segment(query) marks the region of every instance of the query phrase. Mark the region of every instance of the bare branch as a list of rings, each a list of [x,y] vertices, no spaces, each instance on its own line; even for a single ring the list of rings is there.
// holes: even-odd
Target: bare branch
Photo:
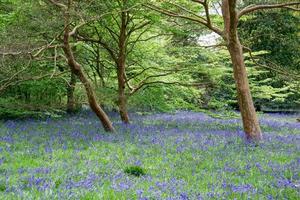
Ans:
[[[67,6],[54,0],[49,0],[51,3],[65,10],[69,9],[68,8]]]
[[[249,54],[250,58],[255,65],[271,70],[276,72],[282,75],[289,77],[293,77],[297,79],[300,79],[300,75],[289,73],[286,72],[272,67],[267,65],[261,64],[256,61],[252,53],[252,51],[249,47],[243,46],[243,49],[247,51]]]
[[[279,8],[284,8],[291,9],[296,10],[290,6],[300,5],[300,2],[293,2],[289,3],[273,4],[266,5],[268,4],[258,5],[251,5],[246,7],[239,12],[238,15],[239,18],[244,15],[258,10],[268,9]]]
[[[1,92],[8,88],[9,87],[14,86],[12,85],[16,85],[23,82],[35,80],[39,80],[50,76],[52,78],[54,77],[58,77],[70,71],[66,71],[56,74],[51,73],[49,74],[39,76],[35,77],[30,77],[22,79],[20,79],[15,81],[9,80],[11,81],[3,84],[1,84],[0,91]]]
[[[203,0],[190,0],[197,3],[204,4],[205,1]]]
[[[195,86],[194,87],[200,86],[207,85],[206,83],[184,83],[176,81],[172,82],[158,81],[153,81],[151,82],[147,82],[140,85],[132,90],[129,95],[131,96],[141,89],[145,87],[146,86],[152,85],[155,84],[160,84],[173,85],[177,85],[187,87]]]
[[[128,36],[129,37],[133,32],[143,28],[151,23],[151,21],[146,21],[145,23],[141,23],[139,26],[135,26],[130,29],[127,34]]]
[[[0,81],[0,84],[3,84],[4,82],[8,82],[12,80],[20,74],[26,70],[31,66],[31,58],[30,60],[26,67],[20,70],[8,78],[5,79]]]
[[[61,47],[63,47],[63,45],[53,45],[54,42],[62,35],[63,31],[60,32],[60,33],[53,38],[51,42],[47,44],[40,47],[35,48],[30,50],[26,52],[21,51],[17,52],[0,52],[0,55],[5,56],[10,56],[27,55],[25,54],[30,55],[30,57],[33,59],[39,56],[44,50],[56,48]],[[36,50],[37,52],[34,54],[33,54]]]
[[[207,48],[215,48],[220,47],[224,47],[228,46],[224,43],[219,43],[221,44],[210,45],[204,46],[200,46],[198,47]]]
[[[205,22],[207,23],[206,19],[205,19],[201,16],[197,14],[190,10],[189,10],[186,8],[177,4],[171,2],[167,2],[170,4],[186,12],[187,13],[188,13],[196,17],[201,19]]]
[[[296,8],[292,7],[288,6],[283,7],[294,11],[300,11],[300,9],[298,8]]]
[[[150,70],[154,70],[164,72],[170,72],[174,73],[179,72],[191,70],[188,68],[182,68],[166,69],[155,67],[148,67],[146,68],[145,68],[136,74],[128,78],[127,81],[129,81],[143,74],[147,71]]]
[[[218,28],[213,26],[206,21],[201,18],[197,17],[188,16],[179,14],[169,10],[162,8],[159,7],[149,3],[144,5],[146,6],[146,7],[153,10],[168,16],[185,19],[198,23],[205,26],[212,31],[223,37],[223,31]]]
[[[107,49],[107,51],[111,57],[116,63],[117,59],[117,58],[114,51],[113,50],[109,45],[100,38],[96,39],[84,37],[80,35],[76,35],[75,37],[80,41],[90,42],[93,43],[97,43],[101,45],[106,51]]]
[[[111,36],[114,40],[116,42],[118,42],[119,35],[117,33],[107,26],[104,26],[104,28],[106,28]]]

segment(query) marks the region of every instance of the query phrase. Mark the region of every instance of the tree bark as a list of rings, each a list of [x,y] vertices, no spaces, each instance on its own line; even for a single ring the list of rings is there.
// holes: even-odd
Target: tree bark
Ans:
[[[84,86],[85,88],[89,104],[91,108],[95,113],[100,120],[105,130],[106,131],[111,132],[115,131],[110,120],[108,116],[107,115],[98,104],[96,98],[96,96],[92,87],[89,81],[85,75],[82,69],[80,64],[75,60],[74,55],[69,42],[70,38],[70,14],[69,12],[70,6],[69,4],[68,9],[64,10],[64,18],[65,22],[64,25],[65,25],[63,41],[63,49],[67,59],[68,63],[69,66],[71,70],[79,79]]]
[[[71,72],[70,81],[67,85],[67,112],[70,113],[74,113],[76,109],[76,104],[74,94],[75,89],[76,85],[76,76],[75,74]]]
[[[122,12],[121,15],[121,23],[119,39],[119,53],[117,62],[117,66],[118,86],[118,102],[119,112],[121,119],[124,123],[129,123],[129,118],[127,108],[127,98],[125,93],[126,83],[125,77],[126,57],[126,23],[127,25],[126,18],[126,12]]]
[[[230,54],[233,67],[234,77],[236,85],[238,100],[239,107],[241,114],[245,133],[248,140],[262,140],[262,135],[258,120],[252,98],[247,75],[246,67],[244,61],[242,46],[239,40],[237,29],[238,19],[236,9],[236,0],[223,0],[222,11],[224,20],[225,28],[224,26],[225,34],[225,38],[224,38],[227,42],[227,48]]]
[[[234,75],[236,86],[239,106],[242,117],[244,130],[246,134],[247,139],[252,140],[262,140],[262,135],[258,120],[253,102],[249,86],[249,83],[243,56],[242,47],[237,37],[232,38],[230,35],[230,39],[228,47],[230,54],[233,66]]]

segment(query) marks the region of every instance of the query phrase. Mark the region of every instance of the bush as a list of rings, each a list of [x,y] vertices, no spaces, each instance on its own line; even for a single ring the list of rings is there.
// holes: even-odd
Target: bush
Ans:
[[[127,174],[139,177],[140,176],[142,176],[146,174],[145,170],[141,167],[139,166],[130,166],[126,168],[125,168],[124,172]]]

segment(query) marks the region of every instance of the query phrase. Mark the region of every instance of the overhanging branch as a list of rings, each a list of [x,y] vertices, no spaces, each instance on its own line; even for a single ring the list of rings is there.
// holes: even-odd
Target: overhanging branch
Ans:
[[[238,14],[238,16],[239,18],[244,15],[258,10],[270,9],[277,8],[283,8],[295,10],[299,10],[290,6],[293,6],[300,5],[300,2],[292,2],[290,3],[273,4],[266,5],[268,4],[258,5],[250,5],[241,10]]]
[[[144,83],[130,91],[129,95],[131,96],[141,89],[147,86],[157,84],[174,85],[184,86],[185,87],[189,87],[193,86],[196,87],[207,85],[206,83],[184,83],[176,81],[171,82],[159,81],[150,81],[152,82],[148,82]]]
[[[260,67],[264,67],[263,68],[271,70],[276,72],[287,77],[292,77],[298,80],[299,78],[300,80],[300,75],[289,73],[286,72],[272,67],[270,66],[259,63],[256,61],[252,53],[252,51],[249,47],[243,46],[243,49],[246,50],[249,54],[250,58],[254,64]]]

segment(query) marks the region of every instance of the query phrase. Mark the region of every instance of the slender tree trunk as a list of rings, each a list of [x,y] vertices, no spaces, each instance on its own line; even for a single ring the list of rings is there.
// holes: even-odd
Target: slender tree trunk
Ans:
[[[102,123],[103,126],[106,131],[112,132],[115,130],[114,129],[110,120],[108,116],[107,115],[98,104],[96,98],[96,96],[92,87],[89,81],[85,75],[82,69],[80,64],[75,60],[74,55],[69,42],[70,38],[70,5],[69,5],[67,10],[64,11],[64,16],[65,24],[64,22],[65,27],[64,32],[64,38],[63,45],[64,43],[63,49],[65,54],[68,61],[68,64],[71,70],[79,79],[84,86],[85,88],[89,104],[91,108],[95,113]]]
[[[129,118],[127,108],[127,98],[125,92],[125,85],[124,72],[123,74],[122,69],[123,67],[120,67],[119,65],[118,70],[118,103],[119,111],[121,119],[124,123],[129,123]]]
[[[74,94],[75,89],[76,85],[76,76],[75,74],[71,72],[70,81],[67,86],[67,112],[70,113],[74,113],[76,109],[76,104]]]
[[[118,78],[118,102],[119,112],[121,120],[125,123],[130,123],[129,118],[128,112],[127,109],[127,97],[125,93],[125,83],[123,66],[122,65],[118,67],[118,72],[117,70]]]
[[[225,26],[225,39],[227,42],[227,48],[230,54],[232,63],[233,65],[234,77],[236,85],[239,106],[242,118],[244,130],[246,135],[246,138],[250,140],[262,140],[262,135],[258,120],[252,98],[247,75],[246,67],[244,61],[242,46],[239,40],[237,29],[238,20],[237,16],[236,7],[236,0],[223,0],[223,4],[222,9]]]
[[[121,119],[124,123],[129,123],[129,118],[127,108],[127,98],[125,93],[126,83],[125,77],[126,57],[126,22],[126,12],[122,12],[121,15],[121,24],[119,40],[119,53],[117,62],[117,66],[118,86],[118,103],[119,111]]]

